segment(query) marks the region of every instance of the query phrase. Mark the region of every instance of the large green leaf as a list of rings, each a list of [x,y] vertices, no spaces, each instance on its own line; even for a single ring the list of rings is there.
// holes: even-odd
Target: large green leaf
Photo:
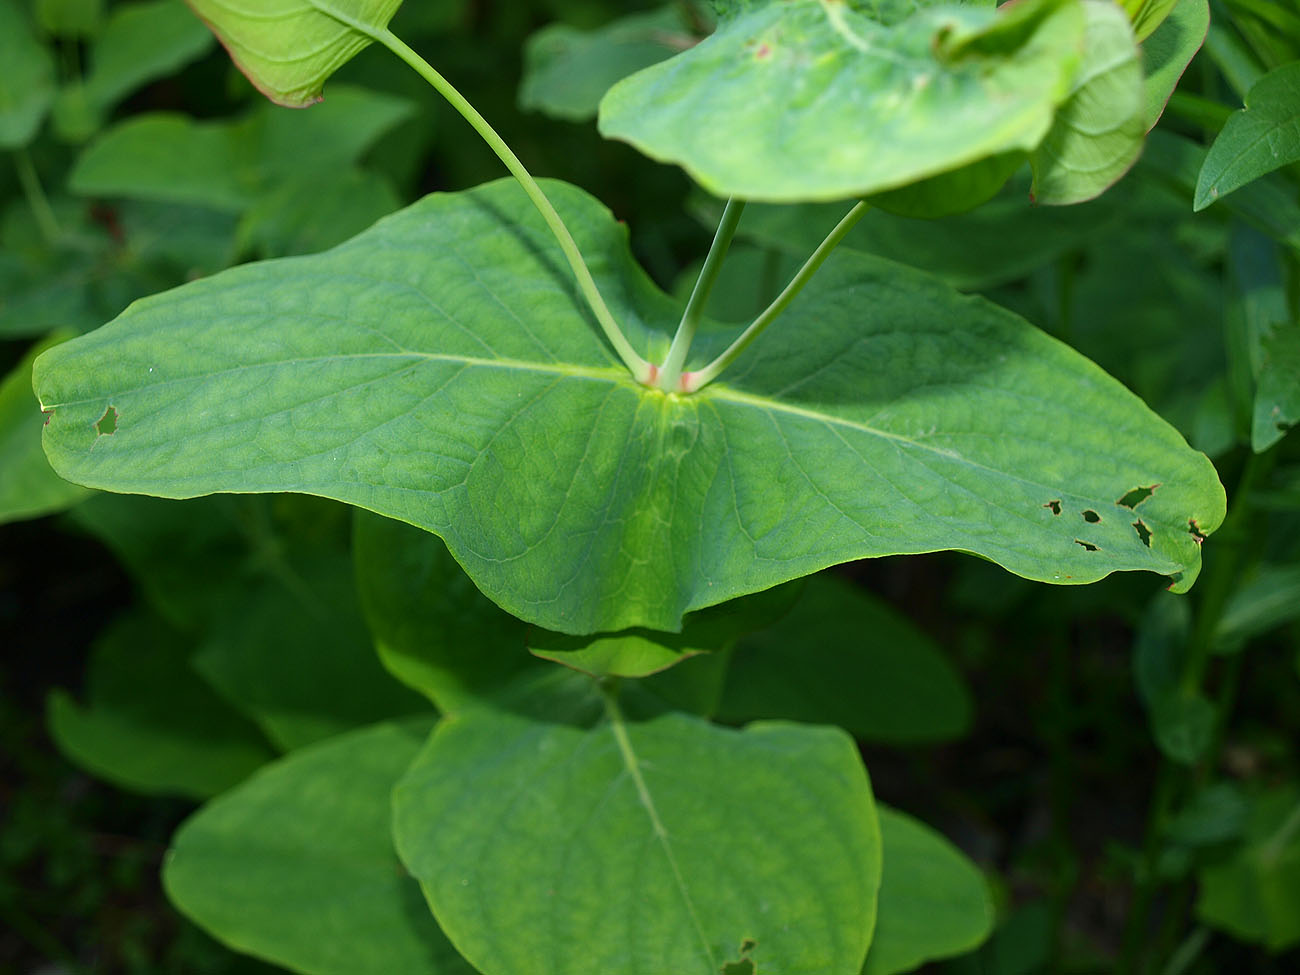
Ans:
[[[950,739],[968,730],[973,706],[962,677],[929,638],[874,597],[842,580],[821,575],[810,581],[794,610],[776,624],[741,641],[730,668],[719,717],[732,723],[762,718],[778,718],[838,725],[861,739],[903,744]]]
[[[837,729],[767,722],[737,732],[677,713],[629,723],[615,709],[600,717],[600,702],[591,690],[568,706],[578,723],[535,718],[518,710],[475,709],[444,720],[394,792],[394,829],[399,854],[422,886],[439,922],[457,948],[486,975],[616,975],[646,972],[716,975],[727,962],[748,954],[758,969],[795,975],[857,975],[871,938],[880,874],[880,838],[869,783],[852,739]]]
[[[614,83],[641,69],[662,61],[695,41],[685,26],[681,5],[674,3],[649,11],[626,15],[596,30],[585,31],[562,24],[553,24],[530,36],[524,51],[524,72],[519,91],[519,106],[571,121],[584,121],[596,116],[600,100]]]
[[[473,975],[473,970],[451,948],[422,903],[418,886],[403,871],[392,848],[389,791],[417,752],[429,722],[375,725],[296,753],[268,767],[235,790],[207,804],[179,828],[165,864],[163,878],[169,898],[185,914],[229,946],[310,975]]]
[[[272,751],[254,726],[222,701],[192,670],[188,661],[189,641],[156,618],[142,615],[122,617],[102,636],[92,652],[87,680],[87,700],[84,708],[63,691],[55,691],[49,699],[49,732],[65,755],[94,774],[127,788],[146,793],[206,798],[236,784],[273,757]]]
[[[1141,153],[1146,124],[1146,96],[1140,52],[1126,14],[1111,0],[1082,0],[1086,19],[1083,62],[1074,78],[1070,94],[1049,131],[1031,157],[1034,174],[1033,194],[1038,203],[1058,205],[1075,204],[1098,196],[1127,172]]]
[[[37,39],[32,29],[25,10],[18,0],[0,0],[0,86],[0,150],[25,146],[35,135],[54,97],[54,66],[50,55]]]
[[[41,351],[69,338],[67,332],[56,335],[34,347],[0,383],[0,523],[45,515],[71,506],[87,496],[86,490],[59,477],[52,471],[40,448],[41,413],[31,393],[31,373],[34,360]]]
[[[978,868],[940,834],[906,814],[881,806],[879,810],[883,857],[883,873],[876,930],[862,975],[888,975],[915,970],[922,962],[964,953],[982,943],[992,931],[994,911],[988,885]]]
[[[1198,177],[1194,202],[1195,210],[1201,210],[1244,185],[1281,167],[1300,160],[1300,61],[1276,68],[1255,84],[1247,95],[1244,108],[1230,117],[1210,148]]]
[[[485,593],[514,615],[562,632],[679,627],[683,614],[853,558],[951,548],[975,551],[1028,578],[1085,583],[1119,570],[1144,569],[1174,575],[1185,589],[1199,570],[1201,538],[1221,523],[1226,499],[1211,465],[1136,398],[1086,360],[1009,313],[896,265],[855,254],[838,255],[731,375],[691,397],[668,396],[633,383],[591,326],[545,228],[515,184],[504,180],[464,194],[432,196],[327,254],[240,268],[138,303],[107,328],[44,353],[34,368],[37,393],[50,418],[44,441],[56,472],[90,486],[179,497],[222,491],[295,491],[332,497],[434,530]],[[571,186],[549,186],[632,341],[657,360],[679,313],[632,262],[623,231],[604,208]],[[727,336],[713,333],[698,353],[710,355]],[[1153,494],[1134,506],[1128,493],[1157,485]]]
[[[322,84],[335,71],[371,42],[371,34],[385,29],[402,0],[260,0],[253,9],[225,0],[186,0],[198,15],[208,24],[238,66],[260,92],[279,104],[298,108],[320,100]]]
[[[263,104],[243,119],[236,121],[200,121],[174,113],[152,113],[133,117],[101,134],[80,157],[69,179],[72,190],[82,195],[111,196],[194,204],[229,211],[244,211],[272,190],[286,185],[337,180],[338,170],[356,161],[373,142],[413,113],[415,105],[403,98],[340,85],[332,89],[329,98],[311,112],[291,111]]]
[[[830,0],[752,0],[729,6],[715,34],[688,51],[621,81],[602,100],[599,126],[604,136],[628,141],[653,158],[682,164],[701,185],[717,195],[774,201],[836,199],[896,188],[1003,152],[1032,150],[1050,129],[1055,109],[1069,93],[1082,42],[1083,12],[1077,0],[1023,0],[998,12],[981,6],[912,9],[914,4],[852,5]]]
[[[54,106],[54,120],[61,134],[68,138],[81,139],[89,136],[102,124],[104,116],[122,98],[146,82],[169,75],[207,52],[213,44],[213,36],[188,10],[182,0],[152,0],[115,9],[101,35],[95,40],[90,52],[90,67],[84,82],[70,85],[60,91]]]

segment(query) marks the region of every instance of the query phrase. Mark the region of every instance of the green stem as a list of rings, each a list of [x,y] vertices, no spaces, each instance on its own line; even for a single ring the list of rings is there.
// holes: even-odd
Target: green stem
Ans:
[[[1266,860],[1270,862],[1276,861],[1285,848],[1300,831],[1300,803],[1297,803],[1287,818],[1264,846],[1263,853]]]
[[[56,218],[41,184],[35,167],[27,149],[23,147],[14,151],[15,167],[23,192],[43,237],[52,244],[58,240],[60,232]]]
[[[682,370],[699,325],[706,304],[716,282],[745,206],[744,202],[731,198],[726,204],[715,236],[686,307],[664,363],[659,370],[656,385],[666,392],[678,391]]]
[[[423,58],[389,30],[376,30],[354,22],[348,23],[385,46],[410,66],[449,102],[456,111],[463,116],[499,158],[521,186],[541,215],[563,251],[579,287],[609,342],[637,381],[649,384],[652,368],[630,345],[606,304],[572,235],[546,195],[512,150],[468,100]]]
[[[866,202],[858,202],[819,246],[783,291],[727,349],[701,370],[683,373],[680,385],[683,392],[694,392],[716,379],[794,300],[840,242],[868,210]]]

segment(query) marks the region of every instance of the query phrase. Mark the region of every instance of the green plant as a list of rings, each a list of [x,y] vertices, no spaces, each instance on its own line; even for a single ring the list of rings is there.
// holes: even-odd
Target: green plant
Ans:
[[[394,51],[471,123],[514,178],[424,199],[327,252],[237,268],[137,302],[102,329],[44,351],[33,366],[48,458],[60,476],[87,487],[167,498],[293,492],[355,505],[350,559],[337,509],[303,499],[210,499],[205,532],[174,553],[164,531],[142,536],[135,500],[94,497],[77,510],[155,589],[156,616],[121,624],[101,647],[91,710],[56,697],[50,715],[64,748],[120,782],[207,797],[265,763],[263,739],[292,754],[207,804],[176,836],[164,881],[181,910],[239,949],[305,972],[894,972],[971,949],[990,933],[993,899],[974,866],[926,826],[876,803],[854,740],[933,741],[961,732],[971,707],[962,683],[905,620],[815,571],[855,559],[946,550],[974,553],[1030,581],[1081,584],[1132,569],[1160,573],[1182,594],[1200,574],[1202,542],[1224,522],[1227,500],[1211,462],[1115,378],[1011,312],[872,253],[889,226],[868,216],[963,220],[1029,165],[1040,205],[1091,200],[1129,171],[1205,32],[1206,4],[1025,0],[1009,6],[754,0],[688,8],[657,59],[636,43],[599,106],[601,132],[685,168],[716,200],[718,231],[684,302],[667,297],[633,259],[626,232],[597,200],[568,183],[536,181],[474,107],[387,27],[397,2],[269,2],[255,17],[213,0],[192,2],[260,91],[285,104],[310,104],[334,70],[374,40]],[[78,192],[129,195],[145,155],[189,158],[156,192],[254,220],[263,199],[280,215],[315,209],[291,180],[355,162],[363,147],[410,114],[409,104],[341,88],[285,137],[263,113],[221,126],[174,117],[129,121],[90,146],[71,173]],[[1158,601],[1140,633],[1137,676],[1158,743],[1173,765],[1201,762],[1222,718],[1200,688],[1211,653],[1261,626],[1238,556],[1215,565],[1194,624],[1180,602]],[[1242,395],[1254,395],[1255,449],[1271,448],[1297,414],[1289,332],[1262,330]],[[1249,156],[1219,163],[1270,107],[1269,88],[1222,136],[1199,173],[1223,197],[1270,166]],[[1127,964],[1137,964],[1159,851],[1182,783],[1173,770],[1157,798]],[[753,274],[726,279],[731,242],[757,243],[788,285],[755,289]],[[840,694],[795,690],[787,647],[802,640],[813,674],[844,674]],[[191,743],[169,752],[101,732],[112,713]],[[193,664],[167,672],[169,627],[201,621],[206,635]],[[743,328],[709,320],[710,298],[748,281]],[[534,77],[529,99],[578,117],[595,107]],[[238,235],[243,251],[295,251],[266,219]],[[571,36],[533,47],[534,71],[594,47]],[[892,637],[862,660],[833,652],[860,627]],[[1261,814],[1270,866],[1292,838],[1291,819]],[[1015,246],[992,273],[961,253],[946,273],[1015,277]],[[1231,882],[1209,872],[1203,911],[1215,920]],[[347,204],[371,181],[323,178]],[[281,638],[290,620],[312,634],[302,643]],[[1268,461],[1247,461],[1242,497]],[[813,203],[852,198],[831,217]],[[378,193],[353,218],[387,207]],[[1183,160],[1184,144],[1151,146]]]

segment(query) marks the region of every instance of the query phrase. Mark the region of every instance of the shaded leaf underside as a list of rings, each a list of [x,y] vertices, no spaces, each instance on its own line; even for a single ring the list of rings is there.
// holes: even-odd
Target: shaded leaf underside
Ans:
[[[504,180],[463,194],[431,196],[328,254],[244,267],[138,303],[109,327],[47,353],[36,363],[35,386],[49,418],[46,452],[61,475],[94,487],[175,497],[221,492],[295,491],[337,498],[435,531],[486,594],[517,616],[562,632],[679,626],[681,614],[854,558],[945,549],[972,550],[1032,579],[1087,583],[1116,570],[1145,569],[1193,580],[1199,566],[1199,538],[1222,521],[1225,498],[1211,465],[1130,393],[1082,357],[1000,308],[958,295],[928,276],[862,254],[838,254],[769,334],[722,381],[691,397],[671,397],[633,384],[591,326],[541,222],[516,186]],[[631,261],[624,232],[598,203],[572,187],[550,183],[548,191],[569,223],[617,317],[649,358],[661,359],[677,311]],[[1134,510],[1120,503],[1133,488],[1161,485]]]

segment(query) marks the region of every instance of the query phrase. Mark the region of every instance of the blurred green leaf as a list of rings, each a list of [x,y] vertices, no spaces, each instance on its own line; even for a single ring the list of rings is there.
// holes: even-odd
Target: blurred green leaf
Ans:
[[[1132,24],[1134,34],[1139,41],[1143,41],[1175,13],[1176,7],[1180,4],[1180,0],[1119,0],[1120,5],[1128,16]]]
[[[641,972],[715,972],[748,956],[756,967],[793,975],[854,975],[861,967],[874,921],[881,860],[880,835],[869,784],[853,741],[837,729],[770,723],[735,732],[678,713],[630,722],[612,707],[603,715],[591,680],[572,677],[592,689],[541,719],[513,710],[472,709],[442,723],[394,791],[394,827],[399,854],[423,886],[435,915],[457,948],[486,975],[620,975]]]
[[[447,942],[422,901],[418,885],[404,873],[394,852],[390,831],[389,792],[417,752],[431,722],[425,720],[375,725],[299,751],[268,767],[235,790],[205,805],[179,828],[166,861],[162,878],[170,900],[185,914],[231,947],[310,975],[475,975]]]
[[[402,203],[386,178],[350,167],[334,173],[322,173],[320,178],[303,182],[287,182],[271,190],[256,201],[242,217],[239,228],[240,250],[252,250],[264,257],[275,257],[318,252],[341,243],[366,229],[381,217],[399,208]]]
[[[1210,148],[1198,176],[1193,207],[1198,211],[1260,177],[1300,159],[1300,61],[1276,69],[1258,81],[1246,96],[1244,109],[1230,117]]]
[[[560,24],[550,25],[530,36],[524,51],[524,73],[519,92],[519,107],[570,121],[585,121],[596,116],[600,100],[613,84],[635,72],[663,60],[696,41],[684,21],[681,5],[673,3],[650,11],[630,14],[595,30],[583,30]]]
[[[48,726],[62,753],[83,768],[122,787],[143,793],[205,798],[229,788],[273,758],[273,753],[255,726],[219,698],[191,668],[188,655],[193,642],[155,617],[139,614],[121,617],[100,637],[91,653],[84,708],[63,691],[53,691],[48,704]]]
[[[11,149],[25,146],[33,139],[54,98],[55,78],[53,61],[46,49],[36,38],[24,9],[16,0],[0,0],[0,86],[0,149]]]
[[[1215,631],[1215,645],[1219,652],[1236,652],[1250,639],[1300,617],[1300,567],[1292,565],[1273,565],[1265,564],[1258,567],[1251,576],[1239,582],[1222,613]]]
[[[45,33],[64,36],[89,37],[97,33],[104,18],[105,0],[35,0],[35,14],[37,23]]]
[[[70,188],[80,195],[178,202],[237,212],[251,208],[268,193],[289,185],[337,183],[339,170],[356,162],[371,144],[414,113],[414,103],[398,97],[340,85],[332,88],[328,99],[311,111],[294,111],[263,104],[239,121],[197,121],[181,114],[155,113],[135,116],[105,131],[83,151],[70,177]]]
[[[742,640],[733,659],[718,717],[729,722],[776,718],[838,725],[860,739],[905,744],[945,740],[960,736],[969,728],[973,704],[963,679],[930,639],[881,601],[844,580],[825,573],[810,579],[795,609],[773,626]]]
[[[70,337],[71,333],[61,332],[34,346],[0,382],[0,523],[36,517],[62,510],[77,503],[90,493],[85,489],[62,479],[53,472],[40,447],[41,411],[31,391],[31,371],[34,360],[41,352]]]
[[[913,817],[879,805],[883,868],[876,928],[862,975],[888,975],[913,971],[924,962],[968,952],[987,939],[993,929],[994,907],[986,879],[975,865],[940,834]]]

